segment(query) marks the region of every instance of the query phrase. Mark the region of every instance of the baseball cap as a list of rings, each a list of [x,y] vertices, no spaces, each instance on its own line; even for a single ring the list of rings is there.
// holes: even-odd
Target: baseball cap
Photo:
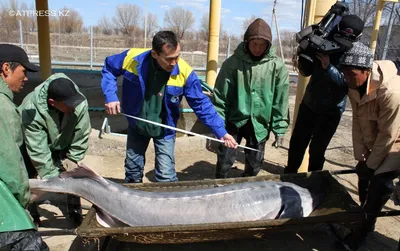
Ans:
[[[24,66],[26,70],[32,72],[36,72],[40,70],[40,67],[34,64],[30,63],[26,52],[21,48],[17,46],[9,44],[0,44],[0,61],[5,62],[3,61],[10,62],[15,62],[19,63],[23,66]]]
[[[364,22],[356,15],[345,15],[341,20],[337,26],[338,30],[334,36],[334,40],[339,43],[344,45],[349,48],[353,47],[352,46],[352,43],[357,41],[361,38],[362,32],[364,28]]]
[[[77,106],[86,99],[83,95],[79,93],[75,87],[74,83],[70,80],[66,78],[57,78],[50,82],[48,89],[48,96],[49,100],[50,98],[56,101],[63,101],[64,104],[70,107],[75,107]]]

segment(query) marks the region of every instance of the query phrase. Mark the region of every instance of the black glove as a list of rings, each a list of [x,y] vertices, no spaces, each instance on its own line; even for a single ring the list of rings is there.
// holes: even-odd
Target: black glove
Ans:
[[[356,166],[356,172],[360,179],[369,180],[370,180],[373,178],[375,170],[374,170],[368,167],[365,161],[359,161],[357,165]]]
[[[272,144],[273,147],[277,148],[282,147],[283,143],[283,141],[284,137],[282,136],[275,136],[275,140]]]

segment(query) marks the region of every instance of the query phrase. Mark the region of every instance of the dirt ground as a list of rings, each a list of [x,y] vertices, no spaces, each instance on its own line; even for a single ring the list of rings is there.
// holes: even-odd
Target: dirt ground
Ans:
[[[172,245],[162,245],[154,244],[150,245],[131,243],[111,242],[107,250],[141,250],[154,251],[177,250],[284,250],[294,249],[301,251],[324,250],[342,250],[335,243],[335,238],[332,233],[328,231],[325,223],[306,231],[268,234],[264,240],[253,239]],[[206,140],[194,137],[178,137],[176,144],[176,168],[178,177],[181,181],[188,180],[194,180],[213,179],[216,160],[215,152]],[[52,251],[81,250],[97,250],[98,245],[83,245],[82,240],[74,235],[66,235],[52,230],[68,229],[73,228],[72,223],[63,216],[65,196],[61,195],[53,195],[47,198],[52,204],[40,204],[40,212],[42,216],[42,225],[39,230]],[[107,178],[122,182],[124,175],[124,162],[126,137],[108,135],[102,139],[98,139],[98,128],[94,128],[91,135],[89,151],[83,162],[98,173]],[[325,169],[332,170],[345,170],[355,167],[355,162],[352,155],[351,128],[351,110],[349,107],[345,112],[340,125],[326,152],[326,158]],[[366,243],[360,250],[365,251],[369,250],[374,251],[397,250],[398,241],[400,236],[400,217],[385,217],[378,219],[376,231],[369,236]],[[273,137],[268,141],[265,151],[265,162],[259,175],[276,174],[282,173],[287,160],[287,153],[291,127],[285,137],[284,147],[279,149],[272,148]],[[358,202],[357,193],[357,182],[355,174],[336,176],[337,180],[345,187],[354,200]],[[147,153],[145,172],[145,182],[154,182],[153,170],[154,166],[154,152],[151,146]],[[239,152],[237,161],[230,173],[231,178],[239,176],[244,167],[244,155]],[[290,97],[291,115],[293,114],[295,88],[292,88]],[[386,205],[384,210],[399,210],[391,200]],[[90,203],[83,201],[84,206],[90,207]]]

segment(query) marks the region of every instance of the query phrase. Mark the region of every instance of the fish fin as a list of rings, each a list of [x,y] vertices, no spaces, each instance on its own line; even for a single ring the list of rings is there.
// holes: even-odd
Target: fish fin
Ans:
[[[286,205],[282,204],[280,209],[275,218],[275,219],[279,219],[284,211],[285,211],[285,206]]]
[[[48,192],[38,190],[36,189],[30,189],[30,203],[32,203],[38,200],[39,200],[39,198],[43,195],[47,193]]]
[[[97,206],[94,205],[94,206],[96,210],[96,219],[98,223],[104,227],[118,227],[129,226],[116,218],[114,217],[113,217]]]
[[[87,177],[93,179],[102,184],[106,185],[110,184],[104,178],[88,167],[85,164],[81,163],[77,165],[79,166],[78,167],[70,171],[64,172],[59,175],[59,178],[80,178]]]

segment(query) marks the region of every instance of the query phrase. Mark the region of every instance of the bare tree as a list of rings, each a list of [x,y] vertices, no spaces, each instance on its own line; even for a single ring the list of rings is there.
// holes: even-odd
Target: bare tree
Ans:
[[[145,27],[147,30],[147,37],[151,37],[154,33],[154,32],[158,30],[159,25],[158,24],[157,17],[156,15],[152,13],[148,13],[147,16],[147,27]],[[145,21],[145,17],[143,17],[143,26],[144,28]]]
[[[206,14],[205,12],[201,18],[200,24],[199,35],[202,40],[208,41],[209,35],[209,13],[207,12]],[[220,26],[220,37],[223,38],[226,34],[226,39],[228,35],[226,31],[224,31],[223,26],[221,21]]]
[[[67,15],[60,15],[59,18],[60,32],[63,33],[68,33],[68,34],[76,32],[81,32],[83,27],[83,21],[81,16],[78,11],[65,7],[59,11],[66,14]]]
[[[209,37],[209,14],[207,11],[206,14],[205,12],[201,18],[200,27],[200,31],[199,31],[201,39],[207,41]]]
[[[49,17],[49,29],[51,33],[61,33],[60,21],[58,17],[56,16],[53,16]]]
[[[190,10],[186,10],[181,7],[176,7],[166,11],[164,16],[164,20],[168,28],[175,32],[180,40],[183,38],[186,31],[192,27],[195,21],[193,14]]]
[[[288,47],[292,49],[296,47],[299,44],[296,41],[295,36],[296,32],[285,30],[284,30],[280,32],[281,42],[282,46],[284,46]]]
[[[253,15],[249,18],[246,18],[243,22],[242,27],[244,31],[246,31],[249,25],[256,19],[257,19],[257,17]]]
[[[32,15],[23,15],[25,16],[21,16],[17,17],[17,20],[21,20],[23,31],[26,32],[34,31],[36,29],[37,25],[37,20],[36,16]],[[31,4],[29,8],[28,5],[24,2],[20,5],[19,9],[24,10],[31,10],[34,8],[32,4]]]
[[[116,26],[116,28],[119,28],[121,32],[125,35],[130,36],[132,36],[134,33],[139,27],[140,22],[141,18],[141,9],[138,5],[132,4],[121,4],[116,7],[116,14],[113,20]]]
[[[0,2],[1,9],[0,12],[0,24],[2,28],[1,31],[1,36],[3,40],[11,41],[10,40],[10,38],[14,38],[13,33],[19,30],[19,19],[24,19],[24,16],[18,13],[17,11],[26,10],[26,8],[24,9],[23,10],[21,6],[17,0],[10,0],[8,1]],[[10,11],[14,11],[14,15],[10,15]]]
[[[349,4],[350,12],[358,16],[364,21],[367,26],[371,25],[374,18],[374,13],[376,12],[377,0],[353,0],[348,2]]]
[[[102,17],[98,22],[98,28],[101,33],[105,35],[112,35],[114,27],[114,26],[111,20],[106,17],[107,16],[102,16]]]

